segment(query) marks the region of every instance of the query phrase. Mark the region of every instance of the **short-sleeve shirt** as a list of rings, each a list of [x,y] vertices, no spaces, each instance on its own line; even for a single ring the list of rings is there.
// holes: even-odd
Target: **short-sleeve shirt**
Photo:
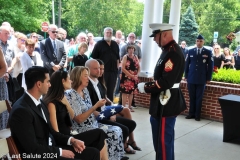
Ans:
[[[223,60],[224,62],[224,58],[225,59],[223,54],[219,55],[218,57],[214,56],[214,66],[218,67],[219,69],[221,66]]]
[[[95,59],[99,59],[103,61],[104,63],[105,68],[105,72],[116,72],[118,71],[117,60],[118,62],[120,58],[119,53],[119,48],[118,44],[114,41],[111,40],[111,44],[109,46],[108,44],[105,40],[101,40],[97,42],[92,52],[92,53],[91,57]]]
[[[141,49],[138,45],[134,44],[129,44],[129,43],[121,47],[121,58],[123,58],[123,56],[127,54],[127,46],[132,45],[135,47],[134,55],[135,55],[139,58],[137,59],[141,59],[142,55],[141,53]]]

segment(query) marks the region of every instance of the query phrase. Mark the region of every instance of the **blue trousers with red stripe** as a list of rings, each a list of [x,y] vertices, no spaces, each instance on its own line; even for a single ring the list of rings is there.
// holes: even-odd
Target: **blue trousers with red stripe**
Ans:
[[[170,117],[162,117],[161,122],[160,124],[160,118],[155,118],[151,116],[150,119],[152,129],[152,133],[153,143],[156,154],[156,160],[174,160],[174,137],[175,133],[174,132],[174,128],[176,120],[176,116]]]

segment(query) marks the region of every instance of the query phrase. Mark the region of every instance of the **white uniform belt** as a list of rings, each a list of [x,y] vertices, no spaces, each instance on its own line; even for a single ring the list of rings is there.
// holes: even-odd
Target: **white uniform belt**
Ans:
[[[175,83],[172,88],[179,88],[180,84],[181,83]]]

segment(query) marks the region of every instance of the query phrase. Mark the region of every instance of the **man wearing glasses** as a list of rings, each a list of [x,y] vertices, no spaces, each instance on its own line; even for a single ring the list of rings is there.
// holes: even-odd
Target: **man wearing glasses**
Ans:
[[[49,70],[49,74],[51,75],[54,72],[58,70],[63,69],[66,59],[66,54],[64,46],[64,43],[61,41],[56,39],[56,38],[58,31],[58,27],[55,25],[50,23],[48,31],[49,36],[50,37],[40,42],[41,57],[45,67]]]
[[[181,44],[180,48],[181,48],[184,55],[185,60],[188,54],[188,50],[186,46],[186,42],[184,41],[182,41]]]
[[[198,35],[197,39],[196,40],[196,47],[192,49],[190,49],[186,59],[185,74],[185,79],[187,80],[187,84],[189,93],[190,103],[189,113],[186,117],[186,119],[190,119],[195,118],[196,121],[200,121],[202,102],[202,100],[206,83],[210,82],[212,77],[213,67],[213,59],[211,51],[203,47],[204,43],[204,39],[202,35]]]

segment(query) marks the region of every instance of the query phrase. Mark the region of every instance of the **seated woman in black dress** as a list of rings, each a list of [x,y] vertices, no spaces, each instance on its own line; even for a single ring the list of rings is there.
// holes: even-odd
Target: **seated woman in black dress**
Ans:
[[[95,129],[81,133],[77,134],[71,133],[71,129],[70,129],[73,117],[74,117],[74,112],[69,103],[64,95],[64,91],[71,88],[71,81],[69,76],[67,72],[65,71],[58,71],[53,73],[50,80],[51,86],[47,94],[43,99],[46,104],[48,104],[48,108],[50,115],[50,119],[53,129],[58,132],[68,135],[73,134],[72,136],[77,139],[84,141],[85,146],[89,147],[93,147],[99,150],[100,154],[101,160],[108,160],[108,154],[105,140],[107,136],[103,130],[99,129]],[[86,157],[83,157],[87,159],[87,154]]]
[[[214,48],[214,57],[213,55],[214,61],[214,66],[215,66],[219,69],[223,67],[224,63],[224,56],[220,51],[221,47],[220,49],[220,45],[215,45]]]
[[[235,64],[234,59],[235,58],[231,55],[230,50],[229,48],[225,47],[224,50],[224,54],[225,56],[223,68],[229,69],[233,69]]]

